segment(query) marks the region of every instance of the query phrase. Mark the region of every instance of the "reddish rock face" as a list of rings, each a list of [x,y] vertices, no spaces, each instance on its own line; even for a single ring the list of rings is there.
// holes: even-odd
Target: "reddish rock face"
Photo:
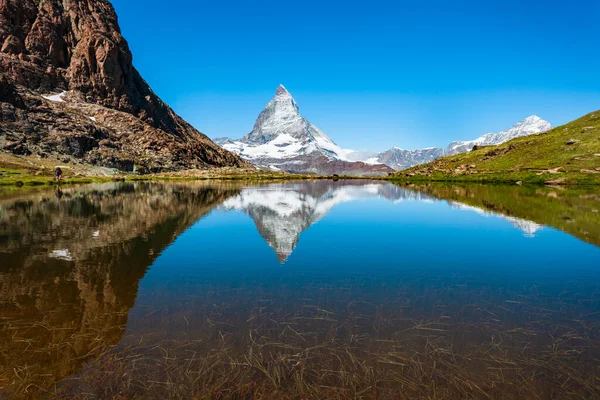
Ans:
[[[127,43],[120,32],[116,14],[111,4],[105,0],[0,0],[0,100],[26,112],[15,112],[15,121],[6,126],[4,118],[0,120],[0,129],[8,134],[5,140],[14,139],[35,152],[46,151],[63,153],[54,146],[42,146],[59,119],[61,132],[81,133],[80,121],[84,116],[87,126],[91,124],[89,113],[103,111],[98,109],[90,110],[90,103],[105,108],[109,111],[119,111],[136,117],[135,126],[112,126],[112,142],[127,139],[136,131],[136,139],[141,139],[142,145],[158,140],[165,143],[163,148],[156,148],[156,142],[150,150],[139,154],[123,154],[135,164],[142,164],[150,159],[154,165],[174,169],[216,166],[248,166],[245,162],[217,146],[183,120],[156,96],[132,64],[132,56]],[[40,99],[40,95],[70,90],[69,99],[65,104],[52,104]],[[23,123],[35,131],[35,140],[21,135]],[[2,96],[3,92],[10,93],[17,92],[18,98],[12,101]],[[37,117],[41,114],[58,114],[55,120],[46,116],[43,121]],[[102,150],[101,144],[84,153],[83,158],[91,151]],[[103,157],[90,157],[101,165]],[[124,153],[128,152],[125,145],[116,147]],[[93,123],[99,129],[108,129],[100,123]]]

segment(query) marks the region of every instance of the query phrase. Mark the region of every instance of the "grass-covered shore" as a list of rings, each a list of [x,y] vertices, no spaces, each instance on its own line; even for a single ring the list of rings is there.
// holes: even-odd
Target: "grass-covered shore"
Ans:
[[[84,164],[63,163],[59,160],[53,159],[45,159],[33,156],[18,156],[6,153],[0,152],[0,187],[23,187],[50,186],[58,184],[53,177],[54,167],[60,166],[64,174],[60,184],[65,185],[109,182],[114,181],[167,181],[206,180],[210,179],[251,181],[319,179],[328,178],[315,175],[294,174],[275,171],[265,171],[256,169],[220,168],[148,174],[126,173],[107,168],[92,166]]]
[[[590,174],[574,172],[552,173],[541,173],[538,171],[532,171],[523,170],[519,171],[478,173],[474,174],[456,174],[437,171],[422,174],[409,171],[382,178],[393,183],[423,183],[432,182],[445,183],[502,184],[554,185],[565,186],[573,185],[577,186],[588,185],[600,185],[600,174]]]
[[[115,181],[127,181],[131,182],[140,181],[174,181],[197,180],[207,180],[211,179],[220,180],[245,180],[249,181],[290,180],[320,179],[329,177],[266,172],[246,170],[233,171],[217,169],[219,170],[211,170],[185,171],[185,173],[167,173],[142,175],[128,174],[102,175],[75,175],[71,176],[67,175],[61,180],[60,185],[112,182]],[[36,175],[30,174],[24,171],[0,169],[0,186],[51,186],[59,184],[51,175]]]

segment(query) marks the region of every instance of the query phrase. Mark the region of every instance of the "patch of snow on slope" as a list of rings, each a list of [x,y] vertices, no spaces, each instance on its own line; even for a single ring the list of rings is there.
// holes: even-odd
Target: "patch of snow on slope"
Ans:
[[[63,97],[68,93],[65,91],[61,92],[63,93],[56,94],[42,95],[43,98],[47,100],[55,102],[59,102],[64,103],[65,101]]]

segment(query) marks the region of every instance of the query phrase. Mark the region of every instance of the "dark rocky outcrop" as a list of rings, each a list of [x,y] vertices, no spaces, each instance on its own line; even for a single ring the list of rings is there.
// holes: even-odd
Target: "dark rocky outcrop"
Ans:
[[[31,152],[65,154],[85,162],[108,166],[114,158],[129,159],[135,164],[151,169],[203,168],[217,166],[249,166],[243,160],[221,148],[182,119],[155,94],[133,66],[131,53],[127,43],[121,34],[116,13],[108,0],[0,0],[0,135],[5,135],[4,141],[19,142]],[[99,131],[105,131],[105,138],[116,146],[104,147],[94,133]],[[68,93],[52,100],[42,97],[62,92]]]

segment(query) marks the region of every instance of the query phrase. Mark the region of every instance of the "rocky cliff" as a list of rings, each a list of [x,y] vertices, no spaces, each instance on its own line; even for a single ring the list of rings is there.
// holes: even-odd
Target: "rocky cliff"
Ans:
[[[121,34],[116,13],[108,0],[0,0],[0,148],[13,153],[25,155],[35,154],[43,157],[56,156],[66,161],[83,162],[126,170],[138,169],[152,171],[229,166],[249,166],[237,156],[225,151],[182,119],[155,94],[133,66],[131,53],[127,43]]]

